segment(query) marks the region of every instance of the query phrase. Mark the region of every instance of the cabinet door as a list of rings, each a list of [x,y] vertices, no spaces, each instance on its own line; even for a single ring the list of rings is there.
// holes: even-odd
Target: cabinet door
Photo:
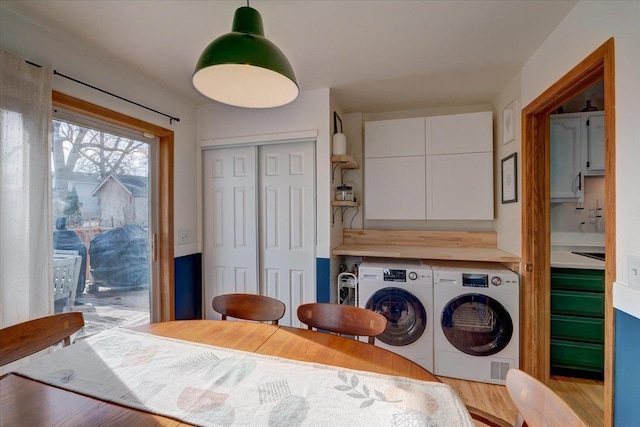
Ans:
[[[426,160],[427,194],[427,219],[446,219],[489,220],[494,219],[493,208],[494,201],[493,194],[493,160],[491,152],[481,153],[427,156]]]
[[[570,201],[577,201],[582,200],[583,194],[583,179],[581,169],[581,117],[552,117],[550,121],[551,159],[551,200],[555,202]]]
[[[373,121],[365,123],[365,158],[393,157],[416,156],[423,156],[425,153],[425,118],[412,118],[410,119],[387,120],[381,121]]]
[[[476,113],[428,117],[426,119],[426,153],[431,155],[446,154],[456,154],[492,151],[493,147],[492,116],[492,112],[480,112]]]
[[[605,168],[604,149],[605,140],[604,127],[604,112],[600,112],[587,115],[585,123],[587,135],[587,152],[586,173],[590,175],[604,175]]]
[[[402,220],[407,219],[416,220],[425,219],[425,157],[421,156],[411,157],[377,158],[365,160],[365,218],[370,219],[379,219]]]

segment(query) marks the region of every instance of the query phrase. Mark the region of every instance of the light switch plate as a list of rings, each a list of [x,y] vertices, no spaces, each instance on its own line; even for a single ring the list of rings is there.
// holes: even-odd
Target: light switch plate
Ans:
[[[177,231],[176,242],[177,245],[182,245],[191,243],[192,239],[190,230],[186,229],[181,229]]]
[[[630,286],[640,290],[640,256],[636,256],[628,255],[628,282]]]

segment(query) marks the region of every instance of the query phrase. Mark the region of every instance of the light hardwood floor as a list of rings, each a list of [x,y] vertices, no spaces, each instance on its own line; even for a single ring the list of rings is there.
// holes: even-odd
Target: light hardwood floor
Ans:
[[[570,407],[591,427],[603,427],[604,410],[603,406],[604,398],[604,390],[603,383],[599,381],[581,379],[556,376],[552,376],[550,387],[567,402]],[[455,389],[465,403],[495,415],[511,423],[515,422],[517,411],[510,398],[504,386],[468,381],[445,377],[437,377],[443,382]]]

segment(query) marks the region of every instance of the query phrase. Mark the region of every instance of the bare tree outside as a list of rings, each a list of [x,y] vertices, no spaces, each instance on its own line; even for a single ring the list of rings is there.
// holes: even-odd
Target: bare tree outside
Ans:
[[[53,147],[52,158],[53,168],[54,212],[54,216],[69,216],[68,220],[71,225],[82,215],[82,207],[73,211],[74,217],[70,217],[69,199],[72,195],[73,189],[69,183],[76,181],[79,175],[94,176],[98,182],[103,180],[110,174],[121,174],[139,176],[148,176],[148,144],[143,142],[63,121],[53,120]]]
[[[148,144],[128,138],[123,137],[65,122],[54,120],[53,125],[53,159],[56,173],[73,172],[98,173],[103,180],[110,173],[118,173],[134,175],[147,176]]]

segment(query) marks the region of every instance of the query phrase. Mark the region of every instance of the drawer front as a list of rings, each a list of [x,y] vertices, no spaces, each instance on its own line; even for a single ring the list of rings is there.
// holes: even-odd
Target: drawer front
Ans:
[[[567,290],[593,292],[604,292],[605,285],[604,276],[604,271],[598,270],[561,269],[555,267],[551,272],[551,289],[556,290]]]
[[[602,372],[604,368],[604,345],[600,344],[584,343],[576,343],[567,341],[551,339],[551,367],[574,369],[598,372]]]
[[[587,292],[557,291],[551,291],[551,310],[552,314],[573,315],[591,317],[604,317],[604,294]]]
[[[587,318],[561,315],[551,315],[551,335],[553,339],[557,339],[588,342],[604,344],[604,319]]]

